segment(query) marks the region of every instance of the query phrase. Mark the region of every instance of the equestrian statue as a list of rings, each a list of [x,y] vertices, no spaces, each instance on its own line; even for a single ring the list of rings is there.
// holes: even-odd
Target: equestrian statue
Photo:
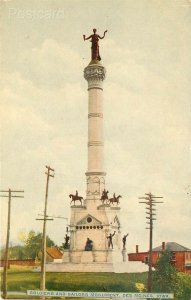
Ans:
[[[108,197],[108,195],[109,191],[107,191],[104,189],[102,193],[101,200],[104,205],[105,200],[107,203]]]
[[[117,206],[119,203],[119,198],[123,198],[122,197],[121,195],[118,195],[117,198],[114,192],[113,197],[113,198],[108,199],[108,203],[114,205],[115,202]]]
[[[82,206],[82,202],[83,198],[84,197],[78,196],[78,192],[77,190],[75,195],[71,194],[68,196],[73,199],[71,200],[70,204],[72,204],[72,202],[74,202],[74,206],[76,201],[80,201],[80,202]]]

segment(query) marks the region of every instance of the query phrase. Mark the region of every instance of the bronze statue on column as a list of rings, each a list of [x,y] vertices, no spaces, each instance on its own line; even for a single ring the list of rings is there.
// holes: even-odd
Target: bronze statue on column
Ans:
[[[84,36],[83,34],[84,41],[90,39],[91,39],[92,46],[91,49],[91,58],[92,60],[96,60],[100,61],[101,59],[99,51],[99,39],[103,39],[104,38],[107,31],[108,30],[104,31],[104,33],[102,37],[95,32],[98,30],[94,29],[93,30],[93,34],[86,38],[85,34]]]

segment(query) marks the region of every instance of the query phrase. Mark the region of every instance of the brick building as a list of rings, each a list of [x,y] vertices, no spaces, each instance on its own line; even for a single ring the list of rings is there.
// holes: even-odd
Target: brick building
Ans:
[[[33,259],[9,259],[8,262],[8,268],[12,265],[28,266],[35,266],[36,264],[35,260]],[[5,263],[5,260],[1,259],[0,262],[0,267],[4,267]]]
[[[162,245],[155,248],[153,248],[152,261],[152,266],[155,267],[158,260],[162,252],[166,250],[170,252],[171,252],[172,257],[171,261],[177,270],[177,271],[191,274],[191,250],[186,247],[182,246],[175,242],[166,242],[168,243],[163,242]],[[139,261],[143,263],[148,264],[148,260],[149,252],[139,252],[139,249],[137,244],[136,246],[136,252],[134,253],[129,253],[128,256],[129,261]]]

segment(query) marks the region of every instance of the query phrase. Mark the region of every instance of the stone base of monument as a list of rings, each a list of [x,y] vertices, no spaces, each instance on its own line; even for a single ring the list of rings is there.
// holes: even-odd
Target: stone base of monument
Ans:
[[[69,263],[70,261],[70,251],[68,250],[64,250],[64,253],[62,261],[63,259],[63,263]]]
[[[108,249],[109,250],[95,250],[91,251],[77,250],[64,250],[63,259],[63,263],[58,264],[56,263],[50,263],[46,264],[46,271],[49,272],[114,272],[113,259],[112,255],[113,251]],[[37,270],[35,271],[41,271],[39,270],[41,269]]]
[[[148,266],[141,262],[129,262],[128,259],[126,250],[122,251],[108,250],[108,261],[102,262],[96,262],[95,259],[96,255],[94,254],[98,251],[81,251],[81,262],[75,263],[70,262],[70,250],[64,250],[63,263],[52,263],[46,264],[46,271],[49,272],[99,272],[125,273],[144,272],[148,271]],[[40,272],[40,267],[33,269],[34,272]],[[126,261],[123,261],[125,255],[126,257]],[[77,256],[79,258],[79,252]],[[90,262],[85,261],[86,259]]]
[[[56,264],[54,263],[46,264],[46,272],[114,272],[113,265],[112,263],[98,263],[92,262],[94,263],[89,263],[85,262],[87,263],[64,263]]]
[[[88,263],[86,262],[90,263],[93,263],[94,262],[93,251],[83,251],[81,258],[81,263]]]
[[[64,251],[63,260],[63,262],[68,262],[68,258],[69,258],[69,262],[74,263],[94,263],[92,262],[99,263],[112,263],[112,250],[94,250],[90,251],[78,250],[71,250],[69,251]]]
[[[125,248],[124,250],[123,248],[122,253],[123,262],[126,262],[127,258],[127,252]]]

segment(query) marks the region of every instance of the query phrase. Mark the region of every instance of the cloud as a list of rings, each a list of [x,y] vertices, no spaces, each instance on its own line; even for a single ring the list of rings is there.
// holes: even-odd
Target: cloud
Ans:
[[[3,101],[1,107],[2,135],[1,170],[3,175],[2,184],[4,187],[20,188],[25,190],[25,199],[13,205],[12,214],[11,240],[16,240],[18,231],[22,229],[30,230],[32,228],[35,230],[41,230],[41,225],[35,221],[38,213],[43,211],[43,207],[45,183],[45,165],[48,164],[55,168],[55,178],[50,184],[50,188],[55,194],[53,198],[50,191],[50,212],[57,214],[62,211],[64,215],[69,214],[69,200],[68,195],[77,188],[84,194],[85,186],[86,157],[86,148],[87,142],[86,137],[83,133],[87,131],[87,106],[84,102],[84,93],[81,87],[78,83],[67,83],[60,89],[49,91],[44,87],[40,87],[36,85],[32,81],[22,78],[21,74],[17,73],[4,73],[2,77],[3,81],[3,87],[1,91]],[[2,237],[4,242],[6,231],[6,213],[2,218]],[[55,239],[57,242],[62,241],[63,236],[57,233]],[[3,202],[1,211],[7,211],[7,203]],[[77,161],[72,158],[81,156],[81,159]],[[56,228],[53,226],[49,233],[53,233]],[[55,200],[51,206],[51,198]]]
[[[49,164],[55,168],[55,177],[50,184],[49,213],[69,215],[69,203],[68,194],[78,189],[83,196],[85,192],[85,175],[87,160],[87,95],[79,83],[66,83],[60,88],[51,90],[45,86],[39,86],[30,80],[23,79],[21,75],[17,73],[3,75],[5,87],[3,91],[4,106],[3,145],[4,150],[2,168],[4,175],[3,183],[5,186],[12,185],[24,188],[25,192],[25,201],[14,207],[16,214],[11,221],[18,226],[12,228],[12,238],[16,240],[18,231],[23,228],[23,221],[18,222],[15,220],[27,220],[26,229],[41,230],[41,224],[35,221],[38,214],[43,211],[44,191],[45,186],[44,165]],[[186,167],[189,153],[182,155],[183,151],[187,151],[189,127],[184,115],[179,115],[180,110],[184,111],[182,104],[177,110],[177,103],[172,106],[171,98],[161,103],[159,97],[148,99],[129,89],[118,82],[106,82],[104,90],[104,117],[106,130],[105,151],[105,158],[107,173],[106,182],[111,194],[115,191],[123,196],[121,203],[122,207],[121,222],[123,226],[122,230],[130,232],[129,247],[133,250],[136,243],[147,248],[144,210],[138,203],[138,197],[150,190],[158,195],[163,195],[167,210],[171,209],[173,213],[171,219],[172,225],[179,217],[181,205],[179,199],[183,197],[182,186],[188,183],[188,171]],[[159,214],[159,221],[163,219],[163,223],[157,233],[162,239],[174,238],[177,233],[173,226],[169,227],[169,234],[163,234],[168,218],[168,214]],[[58,244],[63,240],[62,234],[56,231],[57,225],[66,226],[58,220],[49,226],[49,232]],[[184,211],[185,221],[186,228],[189,224],[188,211]],[[6,225],[6,215],[2,221]],[[135,215],[138,222],[134,223]],[[149,115],[152,107],[152,117]]]
[[[77,78],[81,77],[82,64],[82,60],[79,54],[71,48],[71,46],[66,44],[60,43],[53,39],[46,39],[39,47],[35,47],[30,51],[24,51],[19,58],[18,64],[18,68],[25,78],[29,79],[36,85],[40,87],[44,86],[50,89],[54,89],[62,87],[66,83],[70,83],[77,82]]]
[[[159,209],[157,230],[156,234],[162,239],[177,239],[177,230],[174,226],[175,221],[180,219],[180,211],[185,220],[179,225],[182,229],[188,227],[190,223],[189,212],[189,203],[182,188],[188,184],[190,176],[188,165],[190,158],[189,153],[190,123],[188,90],[184,89],[186,80],[182,82],[177,72],[173,77],[158,73],[148,64],[144,53],[140,50],[131,51],[126,47],[118,46],[114,40],[104,40],[102,52],[107,68],[107,75],[104,85],[105,160],[107,173],[106,182],[110,193],[115,192],[123,196],[121,201],[122,211],[121,216],[122,230],[130,232],[129,241],[129,246],[133,251],[135,243],[147,248],[147,237],[148,233],[145,229],[145,220],[144,209],[138,202],[138,197],[149,191],[164,196],[164,204]],[[79,53],[75,51],[68,45],[52,39],[45,39],[39,47],[34,48],[30,51],[24,51],[18,59],[18,73],[2,73],[2,83],[4,87],[2,91],[2,131],[3,147],[2,158],[3,186],[12,186],[25,189],[25,200],[14,205],[12,222],[17,225],[12,228],[12,239],[16,239],[18,231],[24,227],[41,230],[41,224],[35,221],[37,214],[43,211],[45,180],[44,172],[46,163],[55,168],[55,177],[50,183],[49,213],[69,215],[69,203],[68,194],[78,189],[80,193],[84,196],[86,188],[85,177],[87,162],[87,106],[88,98],[85,81],[82,76],[83,68]],[[62,230],[63,223],[57,220],[53,225],[49,225],[49,232],[58,244],[63,241]],[[4,230],[6,222],[6,214],[3,218]],[[6,211],[6,206],[4,202],[2,211]],[[189,241],[187,233],[185,241]]]

